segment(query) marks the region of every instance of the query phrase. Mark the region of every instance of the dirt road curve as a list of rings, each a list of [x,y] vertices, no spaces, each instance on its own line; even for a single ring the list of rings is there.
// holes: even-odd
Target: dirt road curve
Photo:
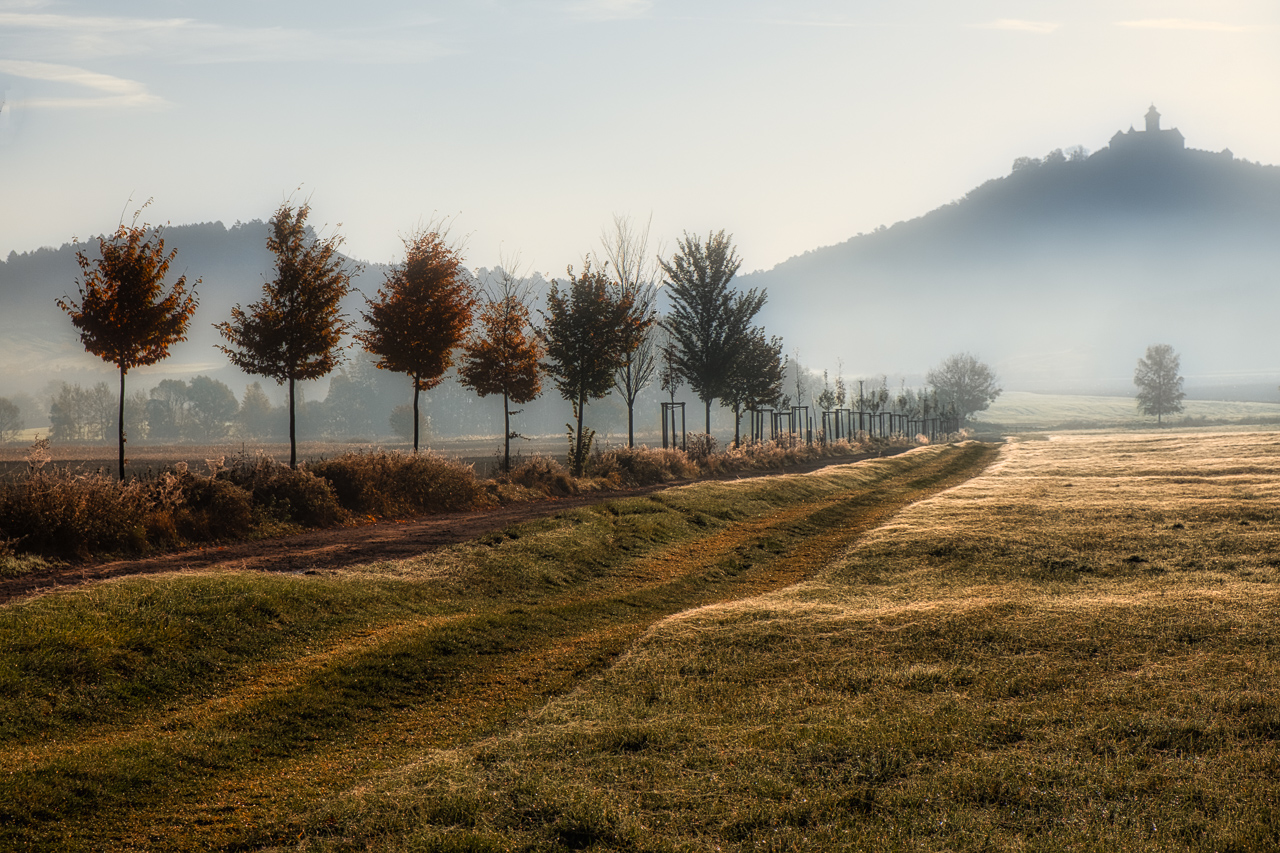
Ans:
[[[39,591],[128,575],[225,567],[284,572],[330,569],[371,562],[409,558],[516,524],[614,498],[647,494],[684,483],[673,483],[510,505],[496,509],[425,516],[407,520],[311,531],[288,537],[189,550],[142,559],[68,566],[0,581],[0,603]],[[902,451],[896,448],[877,454],[816,460],[781,471],[745,472],[730,479],[814,471],[833,464],[845,464],[878,455],[891,455]]]

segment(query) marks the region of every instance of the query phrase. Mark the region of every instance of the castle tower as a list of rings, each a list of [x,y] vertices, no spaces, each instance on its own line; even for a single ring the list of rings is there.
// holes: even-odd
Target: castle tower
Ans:
[[[1160,115],[1153,104],[1145,115],[1146,127],[1146,131],[1150,133],[1159,133]]]

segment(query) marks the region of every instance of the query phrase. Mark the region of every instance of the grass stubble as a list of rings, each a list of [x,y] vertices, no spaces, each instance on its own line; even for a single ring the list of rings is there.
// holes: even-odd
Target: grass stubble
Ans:
[[[1280,450],[1268,435],[1162,435],[1011,442],[983,476],[910,507],[830,562],[814,579],[748,599],[702,607],[661,621],[614,664],[509,730],[458,748],[432,751],[312,812],[300,839],[281,850],[892,850],[1255,851],[1280,849],[1280,684],[1277,568],[1280,564]]]
[[[427,756],[460,755],[523,727],[528,715],[606,667],[658,620],[692,607],[758,595],[813,575],[856,537],[915,499],[961,481],[989,462],[993,449],[972,444],[923,450],[819,473],[736,483],[705,483],[562,514],[415,560],[305,576],[225,572],[123,579],[40,596],[0,608],[0,847],[7,849],[240,849],[317,844],[360,848],[419,843],[373,816],[368,825],[341,816],[349,797],[376,796],[388,779]],[[465,822],[436,828],[466,848],[485,843],[489,829]],[[578,836],[548,829],[529,843],[576,846]],[[496,829],[499,848],[516,841]]]

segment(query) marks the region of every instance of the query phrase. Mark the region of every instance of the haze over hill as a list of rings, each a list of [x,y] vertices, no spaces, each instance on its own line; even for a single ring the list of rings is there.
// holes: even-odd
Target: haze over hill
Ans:
[[[995,365],[1006,389],[1130,393],[1133,364],[1149,343],[1167,342],[1182,354],[1189,386],[1235,393],[1230,386],[1256,385],[1242,396],[1264,399],[1280,375],[1280,346],[1272,343],[1273,318],[1280,315],[1280,240],[1280,169],[1186,146],[1179,131],[1162,129],[1153,107],[1143,129],[1118,133],[1098,152],[1054,152],[1042,160],[1019,159],[1010,175],[985,182],[961,199],[914,219],[793,258],[773,269],[739,278],[739,286],[769,289],[763,321],[808,368],[835,370],[840,359],[849,378],[885,373],[917,385],[928,368],[956,350],[971,350]],[[113,369],[85,353],[54,298],[76,290],[75,246],[10,255],[0,266],[0,341],[6,364],[0,394],[38,390],[50,380],[96,381],[113,377]],[[272,267],[263,223],[257,221],[224,227],[220,222],[167,227],[166,245],[178,251],[174,272],[202,278],[200,305],[187,342],[176,347],[172,359],[138,373],[136,388],[165,376],[214,375],[239,388],[246,381],[213,346],[220,341],[211,324],[227,318],[231,305],[255,301]],[[367,265],[357,284],[370,294],[382,281],[382,267]],[[355,317],[363,302],[353,293],[347,309]]]
[[[961,199],[917,218],[793,258],[766,272],[745,276],[740,283],[770,291],[763,319],[808,364],[831,368],[842,358],[847,372],[919,375],[954,350],[971,350],[995,365],[1007,388],[1131,392],[1132,367],[1149,343],[1167,342],[1182,354],[1189,385],[1273,384],[1280,371],[1280,346],[1273,342],[1272,326],[1280,311],[1280,240],[1280,169],[1237,159],[1229,152],[1204,152],[1186,146],[1180,131],[1160,128],[1160,116],[1152,106],[1143,129],[1119,132],[1096,153],[1054,151],[1043,159],[1020,158],[1009,175],[985,182]]]

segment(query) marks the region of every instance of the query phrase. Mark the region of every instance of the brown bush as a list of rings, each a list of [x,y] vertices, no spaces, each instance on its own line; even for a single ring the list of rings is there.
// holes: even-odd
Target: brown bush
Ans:
[[[250,493],[254,504],[277,520],[312,527],[336,526],[346,520],[346,514],[329,482],[306,469],[292,469],[261,454],[252,460],[245,458],[235,461],[227,470],[228,479]]]
[[[391,516],[464,510],[474,506],[482,491],[477,483],[472,466],[446,459],[434,453],[407,454],[379,452],[352,453],[310,464],[307,469],[330,483],[341,506],[352,512],[382,516]]]

